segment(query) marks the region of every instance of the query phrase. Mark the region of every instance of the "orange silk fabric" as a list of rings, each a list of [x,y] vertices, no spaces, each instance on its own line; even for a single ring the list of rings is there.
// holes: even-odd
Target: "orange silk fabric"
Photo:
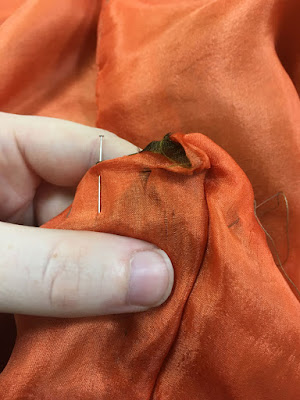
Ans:
[[[112,131],[142,147],[152,140],[160,140],[166,132],[202,132],[226,150],[246,173],[254,189],[255,197],[258,204],[279,191],[285,191],[290,207],[290,251],[285,267],[296,284],[300,287],[300,156],[300,111],[299,107],[300,73],[300,0],[114,0],[103,3],[100,20],[97,60],[99,67],[97,90],[98,100],[98,126]],[[273,237],[281,259],[285,260],[287,254],[286,225],[286,207],[276,207],[276,200],[260,211],[262,224]]]
[[[182,143],[193,164],[192,174],[180,167],[175,168],[161,155],[146,153],[103,162],[90,170],[80,184],[69,217],[64,213],[49,223],[47,228],[86,229],[132,236],[155,243],[169,254],[175,267],[175,287],[169,300],[159,308],[145,313],[80,319],[62,319],[16,316],[17,340],[7,366],[0,375],[0,398],[11,400],[24,399],[180,399],[250,399],[300,399],[300,304],[274,263],[263,232],[254,218],[252,185],[258,204],[282,189],[290,204],[290,251],[285,267],[294,282],[300,287],[300,191],[299,186],[300,114],[299,110],[300,68],[299,28],[300,4],[298,0],[108,0],[44,0],[10,1],[0,0],[0,110],[15,113],[53,116],[107,129],[142,147],[152,140],[160,140],[166,132],[203,132],[184,135],[177,133],[171,137]],[[286,258],[285,208],[270,203],[261,210],[261,222],[274,238],[281,260]],[[5,364],[13,326],[10,316],[1,315],[0,363]],[[102,178],[103,210],[97,215],[97,174],[100,170]]]
[[[186,135],[178,133],[170,137],[182,144],[192,164],[191,170],[178,166],[161,155],[147,152],[102,162],[89,170],[79,185],[72,206],[43,226],[47,228],[89,230],[126,235],[152,242],[167,252],[175,267],[175,283],[171,297],[161,307],[143,313],[68,320],[15,315],[19,336],[9,363],[0,377],[0,394],[10,399],[28,398],[45,399],[161,399],[165,400],[198,399],[297,399],[300,395],[299,303],[276,267],[266,243],[265,236],[254,216],[252,187],[243,172],[227,153],[206,137],[198,133]],[[97,210],[97,187],[99,173],[101,177],[101,214]]]

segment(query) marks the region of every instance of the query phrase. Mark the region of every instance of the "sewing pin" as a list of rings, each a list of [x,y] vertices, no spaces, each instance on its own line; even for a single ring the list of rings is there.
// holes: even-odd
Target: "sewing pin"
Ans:
[[[101,178],[99,174],[98,179],[98,213],[102,212],[101,211]],[[100,140],[99,151],[99,162],[103,161],[102,160],[102,156],[103,140],[104,135],[99,135]]]

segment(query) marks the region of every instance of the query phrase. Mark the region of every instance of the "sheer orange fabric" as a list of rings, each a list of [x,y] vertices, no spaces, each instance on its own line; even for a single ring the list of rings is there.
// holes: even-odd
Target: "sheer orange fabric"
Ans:
[[[226,150],[246,173],[253,187],[258,204],[281,190],[287,195],[290,207],[290,251],[285,267],[296,284],[300,287],[300,187],[299,183],[300,163],[300,112],[299,108],[300,70],[299,24],[300,4],[299,0],[233,0],[229,1],[213,0],[116,0],[103,3],[99,27],[98,59],[99,69],[97,90],[98,98],[98,125],[112,131],[142,147],[152,140],[160,140],[166,132],[202,132]],[[261,221],[273,237],[282,261],[287,257],[287,243],[285,231],[286,211],[283,205],[272,212],[276,205],[275,201],[268,204],[261,214]]]
[[[161,155],[146,153],[103,162],[90,170],[80,184],[69,217],[67,211],[49,223],[47,228],[86,229],[132,236],[155,243],[169,254],[175,266],[175,286],[170,299],[158,309],[140,314],[69,320],[16,316],[18,337],[10,360],[0,376],[0,398],[7,399],[130,399],[283,399],[299,399],[300,392],[299,302],[274,263],[263,232],[254,217],[252,185],[258,203],[280,190],[284,191],[290,203],[290,253],[285,267],[295,283],[300,287],[300,278],[298,265],[300,244],[299,171],[299,24],[300,5],[297,0],[279,1],[140,0],[88,1],[56,0],[39,2],[27,1],[1,2],[0,55],[0,110],[5,111],[58,117],[93,125],[96,120],[98,126],[112,131],[142,147],[152,140],[160,140],[166,132],[178,132],[171,137],[182,144],[193,164],[192,170],[175,167]],[[286,254],[286,241],[283,237],[286,216],[284,207],[271,211],[272,205],[260,219],[273,236],[282,260]],[[97,173],[102,175],[103,213],[97,217]],[[11,328],[9,316],[3,316],[3,344]],[[6,353],[0,345],[0,359]],[[96,87],[97,105],[94,97]]]
[[[267,246],[264,235],[254,216],[252,188],[245,175],[228,154],[203,135],[195,133],[190,135],[174,134],[170,138],[182,144],[193,168],[180,167],[161,155],[147,152],[103,162],[92,168],[81,181],[72,206],[43,227],[50,228],[91,230],[133,236],[159,245],[170,256],[175,268],[175,285],[171,296],[164,305],[144,313],[68,320],[15,315],[19,336],[9,363],[0,377],[0,395],[15,399],[22,398],[138,399],[215,399],[248,398],[296,399],[300,395],[299,378],[299,303],[277,269]],[[101,177],[102,209],[99,215],[97,208],[97,186],[99,173]]]

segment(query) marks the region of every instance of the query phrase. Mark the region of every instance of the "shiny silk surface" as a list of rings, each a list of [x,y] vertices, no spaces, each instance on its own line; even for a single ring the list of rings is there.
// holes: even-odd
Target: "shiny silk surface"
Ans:
[[[191,399],[300,399],[299,302],[274,262],[263,232],[254,216],[252,184],[258,203],[280,190],[284,191],[290,203],[290,251],[285,267],[296,284],[300,285],[299,258],[300,239],[299,178],[299,22],[300,4],[297,0],[215,0],[111,0],[102,2],[77,0],[3,1],[0,10],[1,29],[0,34],[0,111],[58,117],[92,125],[97,121],[97,126],[110,130],[142,147],[152,140],[160,140],[166,132],[203,132],[186,135],[176,134],[171,138],[181,143],[193,165],[191,171],[175,165],[161,155],[147,152],[104,162],[90,170],[79,185],[72,208],[48,223],[47,228],[95,230],[140,238],[156,244],[168,253],[175,267],[175,283],[173,291],[166,303],[157,309],[138,314],[76,319],[41,318],[16,315],[17,340],[8,363],[0,376],[0,399],[7,399]],[[270,204],[261,215],[261,221],[274,238],[281,258],[286,258],[287,246],[284,235],[285,209]],[[11,316],[1,315],[0,362],[5,362],[11,327]],[[97,216],[97,176],[100,171],[102,178],[103,209]]]
[[[171,296],[163,306],[143,313],[67,320],[15,315],[19,335],[10,361],[1,376],[0,394],[5,398],[64,399],[68,398],[91,399],[276,399],[298,399],[300,394],[300,347],[297,343],[300,335],[300,310],[299,303],[276,267],[262,231],[253,213],[253,192],[250,184],[243,172],[227,153],[206,137],[198,133],[186,135],[178,133],[170,137],[183,145],[192,168],[183,168],[161,155],[147,152],[102,162],[89,170],[79,185],[72,205],[60,215],[43,226],[47,228],[89,230],[133,236],[159,245],[170,257],[175,267],[175,284]],[[97,187],[99,173],[101,177],[101,214],[97,209]]]
[[[258,204],[281,190],[286,194],[290,207],[290,250],[285,266],[294,282],[300,287],[300,183],[300,112],[299,105],[300,75],[300,0],[116,0],[103,3],[99,27],[99,38],[97,59],[99,66],[98,86],[98,125],[112,131],[142,147],[154,139],[160,140],[166,132],[202,132],[211,138],[231,155],[248,176],[253,187]],[[286,212],[283,202],[279,208],[274,200],[261,210],[261,221],[274,240],[282,261],[286,259],[288,249],[286,237]]]

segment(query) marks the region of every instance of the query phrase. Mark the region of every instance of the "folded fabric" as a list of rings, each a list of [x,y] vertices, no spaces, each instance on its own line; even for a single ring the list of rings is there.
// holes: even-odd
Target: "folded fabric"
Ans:
[[[131,399],[212,399],[298,399],[300,395],[299,303],[276,266],[266,243],[265,236],[254,215],[252,188],[244,173],[227,153],[202,134],[196,133],[185,135],[178,133],[164,138],[162,154],[150,151],[102,162],[89,170],[79,185],[72,205],[61,214],[44,225],[44,228],[91,230],[130,236],[151,242],[161,247],[170,257],[175,267],[175,284],[170,298],[160,307],[143,313],[72,319],[46,318],[16,315],[18,338],[8,365],[0,376],[0,398],[11,399]],[[98,180],[99,173],[101,177],[101,214],[97,210]]]
[[[273,237],[281,259],[288,257],[284,266],[295,283],[300,287],[300,216],[299,175],[300,168],[299,55],[299,27],[300,3],[296,0],[231,0],[116,0],[112,1],[80,0],[12,0],[0,2],[0,56],[0,109],[7,112],[57,117],[92,125],[107,129],[141,147],[153,140],[161,140],[166,132],[202,132],[225,150],[199,134],[173,135],[171,139],[181,142],[192,161],[200,166],[193,170],[171,166],[174,162],[158,154],[145,153],[106,162],[89,171],[81,185],[91,189],[88,195],[79,188],[69,217],[62,215],[53,224],[72,222],[69,229],[93,229],[140,237],[155,243],[167,251],[175,265],[176,280],[173,293],[167,303],[158,309],[138,315],[68,320],[16,316],[17,340],[12,356],[0,376],[0,399],[51,399],[55,398],[110,399],[116,392],[145,398],[168,399],[299,399],[299,303],[271,258],[264,235],[254,216],[252,190],[245,176],[250,180],[258,204],[279,191],[286,193],[290,208],[290,250],[288,254],[285,231],[286,209],[268,203],[259,215],[264,226]],[[99,170],[103,176],[103,196],[108,196],[103,212],[109,212],[106,220],[97,215],[92,225],[75,211],[78,205],[91,207],[86,216],[94,215],[97,205],[95,176]],[[6,365],[15,332],[11,315],[1,315],[0,346],[0,369]],[[124,163],[129,169],[126,174],[116,166]],[[231,160],[229,153],[245,173]]]
[[[289,232],[290,238],[290,247],[288,252],[286,233],[286,211],[283,200],[278,208],[276,198],[258,211],[262,223],[273,238],[282,262],[286,259],[285,268],[296,285],[300,288],[300,187],[299,183],[300,165],[300,112],[299,101],[300,79],[300,48],[298,44],[300,36],[300,2],[296,0],[230,0],[115,0],[103,2],[99,21],[97,55],[99,70],[97,85],[98,115],[97,124],[142,147],[152,140],[160,140],[166,132],[201,132],[208,136],[230,154],[247,175],[253,187],[257,205],[282,190],[288,198],[290,214]]]

